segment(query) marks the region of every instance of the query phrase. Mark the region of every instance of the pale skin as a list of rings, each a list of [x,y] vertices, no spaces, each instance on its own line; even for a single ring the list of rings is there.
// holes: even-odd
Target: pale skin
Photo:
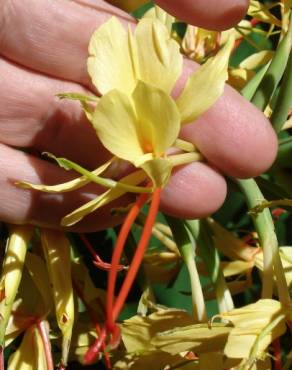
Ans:
[[[0,84],[0,220],[12,223],[27,223],[58,228],[62,217],[94,197],[101,190],[92,185],[74,192],[54,195],[18,188],[14,183],[16,179],[33,183],[56,184],[69,180],[75,175],[37,157],[39,153],[46,151],[72,160],[90,169],[94,169],[110,157],[98,141],[94,131],[85,118],[78,102],[61,101],[54,96],[60,92],[88,92],[93,91],[86,69],[87,46],[93,30],[114,14],[126,23],[134,21],[126,13],[100,0],[0,0]],[[194,123],[187,126],[182,133],[183,138],[195,143],[206,158],[204,163],[196,162],[176,169],[168,185],[162,192],[161,210],[180,217],[196,218],[206,216],[217,210],[223,203],[226,193],[226,182],[223,175],[245,178],[258,175],[269,167],[275,158],[277,150],[277,140],[271,125],[261,113],[231,88],[227,86],[224,94],[212,108]],[[247,6],[247,0],[183,0],[177,1],[159,0],[158,3],[173,14],[194,24],[215,29],[223,29],[231,26],[244,16]],[[91,215],[81,222],[74,230],[91,231],[103,228],[118,221],[110,215],[111,205]],[[193,62],[186,62],[183,76],[175,89],[179,90],[194,67]],[[123,169],[119,167],[110,171],[114,177],[121,176]],[[29,154],[22,152],[20,148],[29,149]]]

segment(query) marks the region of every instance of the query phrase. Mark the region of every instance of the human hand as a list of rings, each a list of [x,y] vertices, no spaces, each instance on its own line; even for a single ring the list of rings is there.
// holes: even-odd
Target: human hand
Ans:
[[[30,223],[53,227],[59,227],[61,218],[96,195],[99,189],[92,185],[70,193],[50,194],[22,189],[14,185],[15,180],[22,180],[33,183],[55,184],[70,180],[74,175],[31,154],[22,153],[16,148],[29,148],[36,153],[47,151],[59,156],[63,156],[91,169],[103,163],[108,155],[99,142],[93,129],[84,116],[79,104],[69,101],[60,101],[54,96],[60,92],[87,92],[92,89],[86,69],[87,47],[92,31],[112,15],[119,16],[125,23],[132,20],[127,14],[101,1],[93,0],[66,1],[62,0],[0,0],[2,12],[0,16],[0,52],[2,57],[0,63],[1,88],[0,95],[0,156],[2,162],[0,176],[0,219],[12,223]],[[184,128],[182,136],[195,143],[210,164],[196,162],[175,170],[170,182],[163,192],[161,202],[162,210],[177,216],[193,218],[205,216],[215,211],[223,202],[226,194],[226,183],[221,173],[238,177],[249,177],[257,175],[270,166],[276,154],[277,144],[276,137],[269,123],[262,114],[227,85],[225,93],[212,108],[194,123]],[[210,28],[211,23],[220,29],[230,25],[245,13],[246,1],[233,1],[221,0],[222,4],[212,8],[212,19],[202,15],[203,26]],[[106,227],[113,222],[110,212],[111,204],[88,217],[77,226],[81,229],[90,230]],[[190,21],[189,1],[180,2],[179,9],[171,9]],[[205,14],[205,2],[197,1],[193,8],[193,20],[197,21],[199,15]],[[193,68],[193,63],[186,63],[184,74],[177,89],[181,86]],[[171,1],[159,0],[164,7],[171,6]],[[225,17],[221,16],[225,8]]]

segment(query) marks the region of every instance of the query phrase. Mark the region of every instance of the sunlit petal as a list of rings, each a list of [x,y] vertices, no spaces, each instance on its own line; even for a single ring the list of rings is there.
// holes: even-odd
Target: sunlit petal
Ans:
[[[171,38],[165,25],[157,19],[149,19],[145,18],[140,21],[135,31],[135,35],[137,42],[137,46],[139,62],[140,79],[145,82],[155,86],[163,90],[169,94],[173,88],[175,83],[182,71],[182,66],[183,58],[179,51],[179,46],[177,42]]]
[[[112,153],[118,157],[133,162],[138,157],[144,154],[143,150],[140,144],[140,139],[138,130],[137,119],[133,104],[130,97],[117,90],[113,90],[101,98],[93,117],[93,125],[102,144]]]
[[[210,59],[192,75],[189,78],[183,91],[177,100],[177,105],[181,113],[181,118],[182,124],[188,123],[196,119],[211,107],[223,93],[225,81],[228,77],[227,69],[229,56],[233,46],[233,39],[231,38],[223,48],[218,52],[214,58]]]
[[[78,189],[84,186],[90,182],[92,180],[89,180],[86,176],[82,176],[80,177],[65,183],[54,185],[49,186],[40,184],[33,184],[26,182],[17,182],[16,184],[24,188],[32,189],[51,193],[59,193],[71,191]],[[113,161],[115,159],[114,157],[108,161],[104,164],[91,173],[97,176],[99,175],[106,170]]]
[[[95,211],[101,207],[111,202],[125,194],[128,191],[121,189],[116,189],[114,188],[107,191],[96,198],[85,204],[64,217],[61,222],[61,226],[71,226],[82,220],[85,216]],[[120,182],[127,184],[136,185],[142,182],[146,178],[145,174],[141,171],[137,171],[121,179]]]
[[[119,21],[114,16],[110,20],[105,23],[95,31],[90,41],[89,48],[88,71],[93,83],[101,94],[105,94],[114,88],[129,94],[133,91],[136,81],[135,73],[132,64],[131,54],[129,44],[129,38],[127,32]]]
[[[180,115],[175,103],[170,96],[161,90],[139,81],[138,85],[133,93],[133,97],[137,118],[138,116],[137,125],[138,134],[144,153],[151,152],[157,157],[161,156],[175,141],[179,133],[180,127]]]
[[[147,174],[151,179],[154,185],[154,187],[158,188],[163,188],[167,183],[171,174],[172,167],[171,161],[166,158],[156,158],[152,160],[145,163],[141,166]]]

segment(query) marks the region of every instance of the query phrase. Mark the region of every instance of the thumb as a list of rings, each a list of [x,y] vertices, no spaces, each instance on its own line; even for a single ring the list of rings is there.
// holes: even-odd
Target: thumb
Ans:
[[[172,0],[155,0],[156,3],[168,12],[183,21],[201,27],[212,30],[222,30],[230,28],[239,22],[244,16],[248,7],[249,0],[182,0],[178,1]],[[105,0],[108,2],[129,12],[134,10],[146,3],[146,0]]]
[[[230,28],[239,22],[244,16],[247,10],[249,2],[248,0],[182,0],[178,1],[168,0],[156,0],[156,3],[171,14],[182,20],[194,25],[212,30],[221,30]]]

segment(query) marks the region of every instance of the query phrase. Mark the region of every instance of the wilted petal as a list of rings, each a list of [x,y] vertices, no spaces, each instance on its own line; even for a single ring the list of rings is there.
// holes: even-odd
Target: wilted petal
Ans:
[[[223,319],[230,321],[234,326],[229,335],[224,351],[225,355],[230,358],[248,358],[250,355],[256,341],[266,328],[270,324],[279,318],[281,319],[275,327],[267,332],[258,343],[258,347],[255,355],[259,357],[272,341],[283,334],[286,330],[284,316],[285,310],[280,302],[270,299],[262,299],[257,302],[229,312],[217,315]]]
[[[233,46],[233,40],[231,37],[226,44],[216,55],[216,56],[210,59],[193,74],[189,78],[183,91],[177,100],[177,105],[181,114],[181,118],[182,124],[188,123],[195,120],[212,106],[223,93],[225,81],[227,80],[228,76],[227,72],[229,56]]]

